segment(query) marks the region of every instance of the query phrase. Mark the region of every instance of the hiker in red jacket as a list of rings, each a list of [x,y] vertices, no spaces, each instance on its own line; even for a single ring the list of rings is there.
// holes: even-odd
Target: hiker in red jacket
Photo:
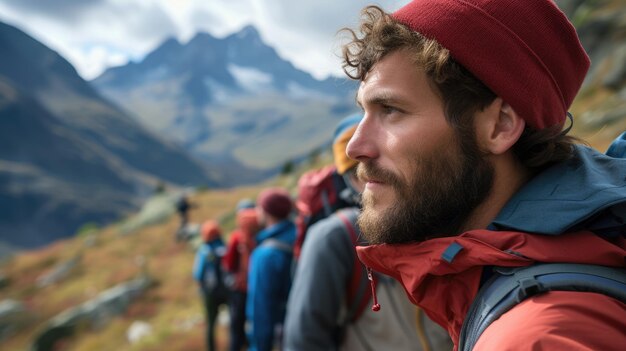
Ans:
[[[228,284],[230,289],[229,303],[230,321],[230,351],[240,351],[246,345],[247,341],[244,325],[246,320],[245,313],[245,309],[247,294],[247,281],[249,257],[255,246],[255,236],[260,228],[257,217],[257,213],[254,207],[254,203],[242,201],[237,208],[236,220],[237,228],[231,233],[223,261],[224,268],[229,274]]]
[[[366,183],[359,225],[366,239],[374,245],[357,249],[360,260],[367,266],[401,281],[411,301],[423,308],[432,319],[448,330],[457,348],[467,312],[482,284],[501,273],[500,267],[522,267],[541,262],[575,263],[617,267],[625,267],[626,160],[607,157],[588,147],[576,145],[565,129],[569,108],[584,79],[590,63],[573,26],[552,0],[414,0],[391,15],[376,7],[365,8],[359,30],[348,30],[352,40],[344,46],[344,69],[349,76],[360,81],[357,99],[365,114],[347,148],[348,155],[359,162],[357,174]],[[486,328],[472,350],[621,350],[626,344],[626,304],[604,293],[572,291],[552,291],[532,296],[531,288],[526,298]]]

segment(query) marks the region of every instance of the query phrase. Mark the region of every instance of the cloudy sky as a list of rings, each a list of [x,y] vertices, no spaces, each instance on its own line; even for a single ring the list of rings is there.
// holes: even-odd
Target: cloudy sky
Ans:
[[[339,42],[335,34],[339,28],[358,24],[359,9],[374,2],[362,0],[123,0],[0,0],[0,21],[16,26],[58,52],[72,63],[85,79],[95,78],[107,67],[125,64],[129,60],[138,61],[167,38],[176,37],[182,42],[187,42],[197,31],[205,31],[221,38],[249,24],[256,26],[265,42],[275,47],[281,56],[318,78],[323,78],[329,75],[340,75],[340,61],[337,57]],[[399,8],[410,0],[382,0],[377,4],[390,11]]]

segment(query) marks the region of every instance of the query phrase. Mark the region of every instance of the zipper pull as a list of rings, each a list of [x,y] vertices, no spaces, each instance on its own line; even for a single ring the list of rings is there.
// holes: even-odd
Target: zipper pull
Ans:
[[[378,304],[376,292],[376,282],[371,268],[370,267],[366,267],[367,275],[372,291],[373,303],[372,308],[371,306],[372,311],[376,312],[380,310],[381,306]]]

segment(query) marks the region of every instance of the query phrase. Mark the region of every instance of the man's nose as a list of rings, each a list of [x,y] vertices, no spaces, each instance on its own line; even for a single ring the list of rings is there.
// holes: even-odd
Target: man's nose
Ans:
[[[360,162],[377,157],[375,134],[375,131],[370,121],[367,117],[364,117],[359,124],[355,132],[347,146],[346,152],[349,157]]]

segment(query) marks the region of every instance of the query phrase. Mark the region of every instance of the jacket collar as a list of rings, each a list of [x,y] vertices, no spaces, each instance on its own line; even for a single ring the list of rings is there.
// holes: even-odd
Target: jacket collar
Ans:
[[[281,233],[285,232],[290,230],[294,225],[291,221],[286,219],[262,230],[258,233],[256,237],[258,243],[263,242],[262,241],[271,237],[275,237],[280,236]]]
[[[623,238],[615,245],[589,232],[581,232],[557,236],[530,235],[518,232],[495,232],[487,230],[475,230],[453,237],[433,239],[420,243],[396,245],[383,244],[357,248],[358,257],[368,267],[393,277],[402,283],[409,298],[413,303],[423,308],[431,319],[446,329],[456,345],[464,318],[478,290],[483,267],[488,266],[516,267],[530,265],[536,261],[547,262],[580,263],[598,264],[609,266],[625,266],[626,244]]]

